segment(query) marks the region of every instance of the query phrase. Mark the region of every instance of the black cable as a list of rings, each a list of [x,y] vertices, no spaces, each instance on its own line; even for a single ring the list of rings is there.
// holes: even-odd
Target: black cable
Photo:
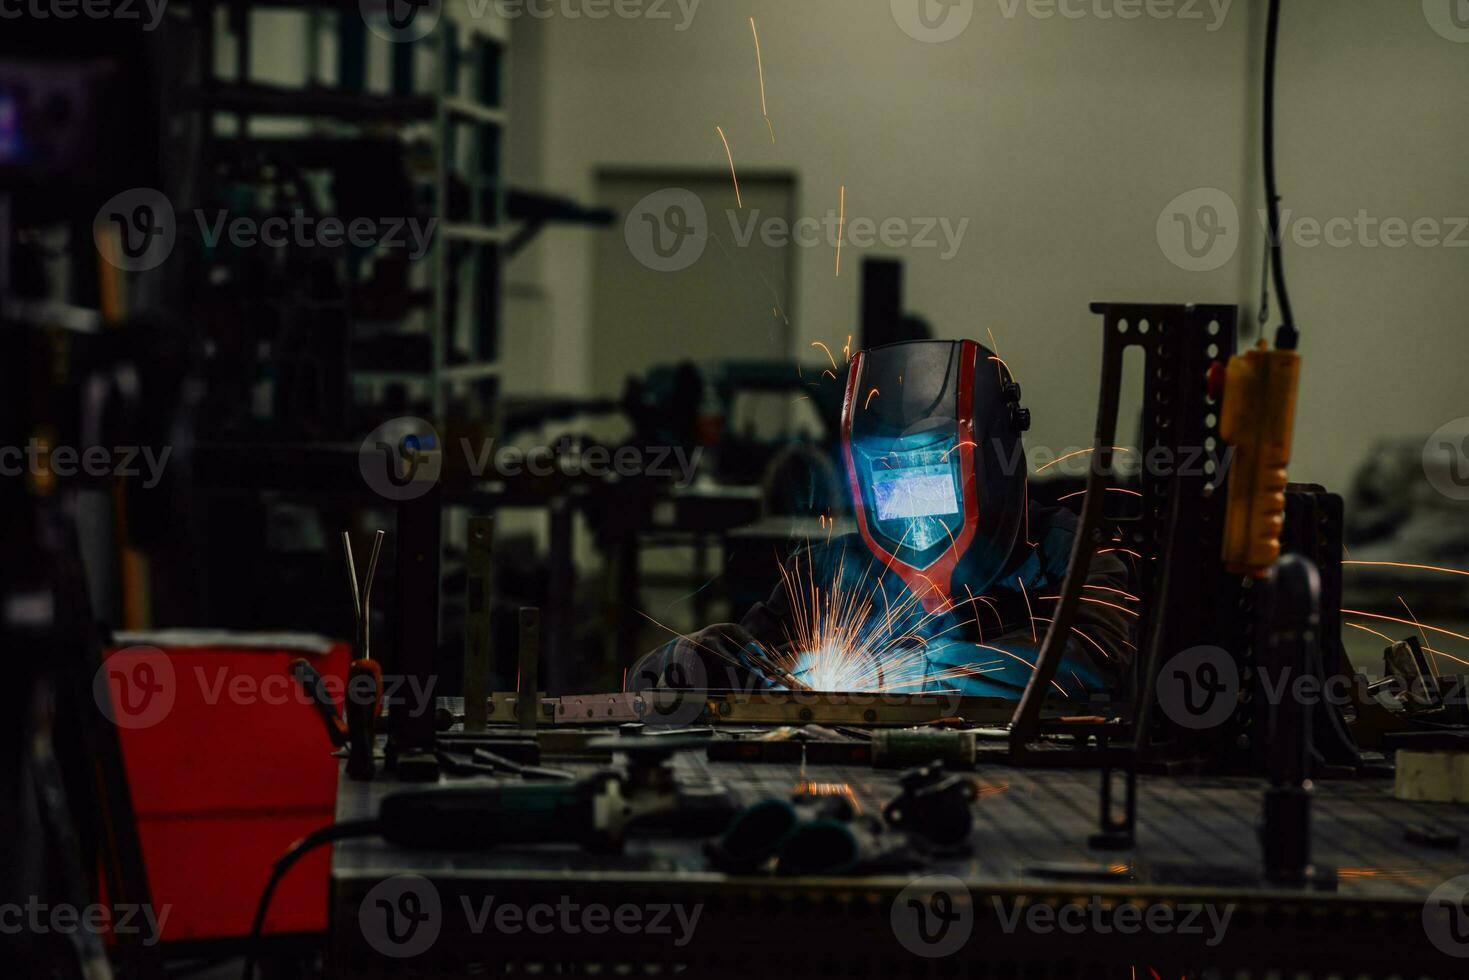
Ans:
[[[274,891],[285,874],[305,855],[323,845],[348,838],[374,836],[381,830],[377,820],[360,820],[331,825],[314,832],[298,840],[275,863],[258,905],[246,949],[243,980],[253,980],[256,952],[260,944],[267,913]]]
[[[1294,324],[1293,314],[1285,279],[1279,209],[1279,198],[1275,166],[1275,114],[1276,70],[1281,0],[1270,0],[1268,18],[1263,110],[1264,128],[1264,163],[1269,229],[1269,243],[1275,288],[1281,313],[1282,323],[1276,334],[1276,347],[1283,350],[1296,350],[1299,342],[1299,333]]]

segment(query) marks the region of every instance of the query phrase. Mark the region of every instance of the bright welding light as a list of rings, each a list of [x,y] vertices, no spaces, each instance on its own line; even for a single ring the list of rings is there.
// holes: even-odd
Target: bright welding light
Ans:
[[[944,465],[919,467],[901,470],[875,471],[873,475],[873,488],[880,521],[957,514],[959,509],[951,468]]]

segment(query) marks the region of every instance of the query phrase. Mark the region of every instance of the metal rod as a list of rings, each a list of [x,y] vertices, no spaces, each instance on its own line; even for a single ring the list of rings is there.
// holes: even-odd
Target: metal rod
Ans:
[[[343,531],[341,535],[345,557],[348,580],[352,598],[354,618],[360,621],[361,615],[362,602],[355,568],[355,562],[349,532]]]
[[[491,663],[491,607],[493,591],[492,540],[493,518],[475,517],[468,521],[468,546],[466,564],[466,606],[464,700],[464,731],[469,732],[484,732],[488,725],[489,678]]]
[[[1056,610],[1038,651],[1034,670],[1012,717],[1010,744],[1012,755],[1020,756],[1038,729],[1042,707],[1066,646],[1070,640],[1070,628],[1080,603],[1104,519],[1106,490],[1112,483],[1112,456],[1115,440],[1119,405],[1124,344],[1118,342],[1111,317],[1107,317],[1099,400],[1094,439],[1094,460],[1089,472],[1079,525]]]
[[[519,611],[519,660],[516,711],[522,733],[533,735],[537,728],[539,713],[538,675],[540,644],[540,609],[533,607],[522,607]]]

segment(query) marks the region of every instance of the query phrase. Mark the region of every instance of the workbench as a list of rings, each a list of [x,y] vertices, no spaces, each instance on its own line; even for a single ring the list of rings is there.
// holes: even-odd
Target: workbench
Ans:
[[[610,975],[1001,976],[1146,976],[1251,975],[1272,966],[1315,976],[1462,976],[1469,961],[1451,959],[1427,940],[1424,903],[1439,884],[1469,872],[1464,847],[1408,843],[1405,828],[1427,824],[1461,835],[1469,832],[1469,810],[1395,801],[1390,778],[1319,782],[1314,807],[1314,856],[1325,884],[1298,890],[1264,884],[1256,825],[1264,784],[1257,779],[1140,775],[1135,849],[1090,851],[1087,838],[1098,828],[1099,775],[1096,771],[1018,768],[982,762],[973,773],[979,784],[971,854],[934,861],[906,875],[842,878],[730,876],[709,871],[700,840],[630,839],[621,854],[592,854],[567,844],[463,854],[407,853],[370,838],[337,843],[332,864],[331,974],[337,977],[496,975],[532,971]],[[866,767],[710,762],[697,750],[674,759],[680,779],[720,781],[745,805],[813,783],[848,797],[863,814],[877,813],[898,791],[898,773]],[[670,931],[589,930],[599,919],[536,933],[514,918],[503,931],[481,916],[490,897],[493,908],[635,906],[652,924],[652,907],[674,903],[701,910],[691,933],[674,922]],[[914,956],[898,936],[905,887],[929,874],[959,879],[945,886],[970,937],[945,957]],[[359,913],[383,899],[398,903],[405,887],[419,892],[402,911],[423,909],[424,888],[432,891],[438,907],[427,949],[406,959],[380,953]],[[385,776],[366,784],[343,777],[339,785],[338,822],[372,817],[382,797],[404,786]],[[1053,912],[1014,921],[1015,912],[1072,904],[1111,911],[1077,929],[1044,928]],[[1130,903],[1148,910],[1174,909],[1176,928],[1122,932],[1116,908]],[[547,764],[587,774],[606,764],[555,761]],[[1203,909],[1199,927],[1188,928],[1183,913]],[[1211,924],[1228,913],[1223,933]]]

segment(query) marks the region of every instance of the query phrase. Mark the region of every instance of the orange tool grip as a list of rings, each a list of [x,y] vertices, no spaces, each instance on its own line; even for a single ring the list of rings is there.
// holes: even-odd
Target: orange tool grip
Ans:
[[[1235,449],[1229,479],[1223,558],[1227,572],[1263,578],[1279,556],[1301,364],[1300,354],[1292,350],[1271,350],[1263,339],[1255,349],[1231,358],[1226,371],[1220,422],[1221,437]]]

